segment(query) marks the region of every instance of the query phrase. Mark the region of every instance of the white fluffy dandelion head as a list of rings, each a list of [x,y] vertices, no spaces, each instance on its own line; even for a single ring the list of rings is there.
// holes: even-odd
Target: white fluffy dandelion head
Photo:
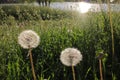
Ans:
[[[63,64],[67,66],[76,66],[82,59],[82,55],[80,51],[74,48],[67,48],[61,52],[60,59]]]
[[[22,32],[21,32],[18,37],[18,42],[21,46],[22,47],[26,49],[32,48],[36,48],[39,44],[40,40],[38,35],[36,35],[38,34],[31,30],[26,30]]]

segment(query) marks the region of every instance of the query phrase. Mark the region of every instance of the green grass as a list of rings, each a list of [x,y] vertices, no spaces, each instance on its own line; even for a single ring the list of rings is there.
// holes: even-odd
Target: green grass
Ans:
[[[58,20],[48,20],[42,21],[44,20],[32,21],[18,22],[13,19],[9,20],[12,24],[5,23],[1,25],[0,26],[0,78],[3,80],[33,80],[32,73],[29,59],[27,56],[27,52],[28,50],[21,48],[17,41],[19,33],[23,31],[24,30],[29,29],[33,30],[39,34],[40,38],[40,42],[39,46],[35,49],[33,49],[33,60],[35,68],[36,73],[38,80],[46,79],[51,80],[71,80],[72,78],[71,68],[65,66],[60,62],[59,57],[62,50],[68,47],[74,47],[79,49],[83,55],[83,61],[75,67],[76,77],[77,80],[98,80],[100,79],[99,72],[99,67],[98,60],[95,58],[97,53],[96,52],[102,49],[104,53],[108,54],[108,56],[104,62],[103,60],[104,67],[103,72],[104,80],[108,80],[112,79],[112,65],[113,67],[112,60],[111,40],[111,36],[109,19],[108,15],[105,13],[88,13],[86,14],[80,14],[76,16],[78,17],[75,16],[74,15],[72,19],[67,18],[63,18]],[[119,17],[120,17],[119,13],[114,13],[112,14],[113,18],[113,21],[115,45],[115,59],[114,66],[118,68],[114,68],[114,79],[115,77],[117,78],[112,80],[116,80],[119,79],[120,69],[120,58],[119,60],[120,54],[119,55],[120,51],[119,52],[120,46],[120,22]]]

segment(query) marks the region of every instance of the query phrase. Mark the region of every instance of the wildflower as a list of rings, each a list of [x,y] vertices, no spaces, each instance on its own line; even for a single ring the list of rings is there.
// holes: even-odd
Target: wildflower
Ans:
[[[70,29],[67,30],[68,33],[72,33],[72,30]]]
[[[32,72],[34,80],[36,80],[36,77],[33,63],[32,54],[32,48],[36,48],[38,46],[40,41],[39,42],[39,37],[34,31],[30,30],[26,30],[22,32],[21,32],[19,36],[18,37],[18,42],[21,46],[22,47],[26,49],[29,49],[28,53],[28,57],[30,54],[30,59],[32,70]]]
[[[18,42],[21,46],[22,47],[26,49],[32,48],[36,48],[39,44],[40,40],[39,41],[39,37],[34,31],[30,30],[26,30],[22,32],[21,32],[19,36],[18,37]]]
[[[76,66],[82,59],[82,55],[80,51],[74,48],[67,48],[61,52],[60,59],[63,64],[67,66]]]

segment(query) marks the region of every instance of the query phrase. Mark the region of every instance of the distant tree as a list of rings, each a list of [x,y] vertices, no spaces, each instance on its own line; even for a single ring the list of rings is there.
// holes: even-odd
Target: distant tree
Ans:
[[[6,3],[8,1],[6,0],[0,0],[0,3]]]
[[[52,0],[38,0],[36,1],[40,4],[38,5],[45,6],[49,6],[51,1]]]
[[[120,3],[120,0],[114,0],[113,3]]]
[[[0,0],[1,5],[2,4],[7,3],[16,3],[18,1],[16,0]]]

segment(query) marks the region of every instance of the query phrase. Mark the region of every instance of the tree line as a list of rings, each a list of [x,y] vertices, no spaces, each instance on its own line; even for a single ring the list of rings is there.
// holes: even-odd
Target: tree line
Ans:
[[[60,1],[67,2],[78,2],[82,1],[91,2],[97,2],[102,1],[100,2],[107,3],[109,1],[111,2],[112,1],[112,3],[120,3],[120,0],[1,0],[0,1],[1,4],[8,3],[23,3],[28,2],[28,3],[37,1],[35,2],[37,2],[42,6],[49,6],[51,2],[56,2],[54,1],[58,2],[62,2]]]

